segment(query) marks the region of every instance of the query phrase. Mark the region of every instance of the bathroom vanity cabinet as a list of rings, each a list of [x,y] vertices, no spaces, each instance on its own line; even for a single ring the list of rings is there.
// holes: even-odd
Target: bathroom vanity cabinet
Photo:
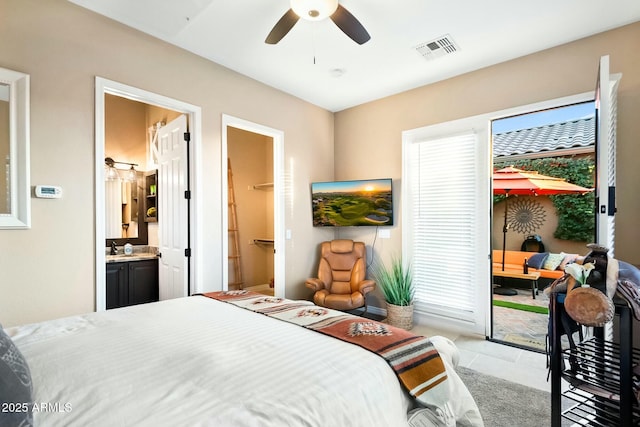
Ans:
[[[106,264],[106,308],[109,309],[133,305],[158,301],[159,297],[158,280],[158,260],[157,259],[151,259],[122,262],[111,262]]]

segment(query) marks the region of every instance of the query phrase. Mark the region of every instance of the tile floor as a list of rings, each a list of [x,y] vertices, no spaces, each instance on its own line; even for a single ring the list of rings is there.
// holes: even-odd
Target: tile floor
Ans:
[[[490,375],[538,389],[550,392],[551,386],[547,379],[548,372],[546,354],[487,340],[482,336],[469,336],[435,329],[422,325],[414,325],[412,332],[428,336],[437,335],[445,336],[455,342],[461,354],[460,365]],[[533,347],[544,349],[548,319],[547,315],[499,307],[494,307],[494,339],[505,339],[516,334],[539,344]],[[499,299],[531,305],[548,306],[548,299],[541,293],[533,300],[530,290],[523,290],[517,289],[519,295],[511,296],[493,295]]]
[[[459,365],[490,375],[538,389],[550,392],[550,384],[547,379],[546,355],[541,353],[522,349],[490,341],[481,336],[468,336],[435,329],[422,325],[416,324],[411,332],[427,336],[440,335],[449,338],[457,345],[461,356]]]

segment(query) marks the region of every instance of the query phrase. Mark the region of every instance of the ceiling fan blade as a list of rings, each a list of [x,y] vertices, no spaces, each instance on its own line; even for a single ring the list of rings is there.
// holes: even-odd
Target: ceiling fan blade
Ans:
[[[265,43],[270,44],[277,44],[291,29],[296,23],[299,19],[298,15],[290,8],[280,19],[275,25],[265,40]]]
[[[338,5],[337,9],[331,17],[332,21],[349,37],[357,43],[361,45],[370,40],[370,35],[358,20],[346,9],[342,5]]]

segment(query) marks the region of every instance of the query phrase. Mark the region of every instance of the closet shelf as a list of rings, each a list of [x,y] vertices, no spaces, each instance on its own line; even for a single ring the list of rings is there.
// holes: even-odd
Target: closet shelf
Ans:
[[[273,245],[274,243],[274,239],[265,239],[261,238],[259,239],[253,239],[254,244]]]
[[[271,183],[265,183],[257,184],[253,185],[253,189],[258,190],[262,189],[266,189],[273,188],[273,184],[274,185],[271,181]]]

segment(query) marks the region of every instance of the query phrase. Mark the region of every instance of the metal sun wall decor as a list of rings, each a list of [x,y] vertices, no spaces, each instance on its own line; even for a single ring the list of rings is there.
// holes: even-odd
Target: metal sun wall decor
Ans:
[[[507,219],[510,229],[523,234],[529,234],[541,228],[546,219],[546,212],[540,203],[530,197],[526,197],[522,198],[516,198],[515,200],[511,201],[508,210]]]

